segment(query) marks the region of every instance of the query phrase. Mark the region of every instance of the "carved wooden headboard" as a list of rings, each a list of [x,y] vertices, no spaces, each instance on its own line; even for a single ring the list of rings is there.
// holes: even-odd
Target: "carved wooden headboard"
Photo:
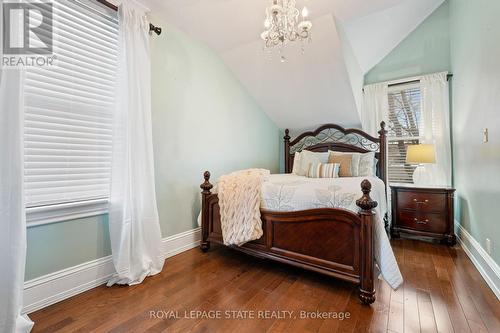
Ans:
[[[291,173],[293,168],[293,164],[295,153],[303,150],[307,150],[315,152],[326,152],[330,150],[344,152],[357,152],[361,153],[374,152],[378,160],[377,169],[377,176],[387,184],[387,144],[386,137],[385,122],[382,121],[378,139],[361,130],[357,129],[347,129],[335,124],[326,124],[313,131],[306,132],[301,134],[291,142],[288,128],[285,131],[284,141],[285,145],[284,149],[285,159],[285,173]]]

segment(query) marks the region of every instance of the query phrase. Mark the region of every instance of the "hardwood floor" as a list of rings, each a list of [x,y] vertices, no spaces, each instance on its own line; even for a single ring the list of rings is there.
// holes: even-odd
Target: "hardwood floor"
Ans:
[[[461,249],[410,240],[393,240],[392,244],[405,280],[403,287],[394,292],[382,279],[377,281],[377,301],[370,307],[361,305],[358,300],[356,287],[351,284],[268,261],[259,260],[225,248],[218,248],[204,254],[196,248],[169,259],[162,274],[149,278],[141,285],[129,287],[99,287],[29,315],[35,321],[34,332],[280,332],[500,332],[500,303]],[[306,311],[310,317],[320,311],[331,316],[345,314],[345,319],[300,318],[301,311]],[[221,315],[220,319],[202,318],[217,313]],[[266,320],[257,317],[272,316]],[[252,315],[256,318],[240,319]]]

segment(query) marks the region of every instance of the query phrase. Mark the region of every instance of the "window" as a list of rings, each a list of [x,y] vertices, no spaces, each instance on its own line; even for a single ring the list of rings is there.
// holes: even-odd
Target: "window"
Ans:
[[[110,181],[112,131],[112,122],[117,65],[117,45],[118,25],[116,13],[92,1],[72,1],[53,1],[54,33],[54,52],[57,58],[57,64],[52,67],[32,67],[26,70],[25,93],[25,185],[26,203],[28,210],[28,222],[40,222],[47,219],[52,221],[66,219],[66,213],[53,213],[40,217],[30,216],[30,213],[59,209],[81,216],[102,213],[109,196]]]
[[[390,183],[413,183],[412,176],[417,165],[411,165],[406,163],[406,153],[408,145],[418,144],[423,133],[422,123],[421,96],[421,91],[419,82],[414,84],[398,85],[389,87],[388,99],[389,105],[388,148],[388,177]]]

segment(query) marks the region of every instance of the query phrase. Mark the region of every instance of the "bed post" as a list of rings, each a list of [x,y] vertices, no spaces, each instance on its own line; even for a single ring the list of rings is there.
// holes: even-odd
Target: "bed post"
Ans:
[[[285,173],[290,173],[293,171],[291,170],[290,169],[290,141],[291,137],[289,135],[289,129],[285,129],[284,144],[284,159]]]
[[[380,159],[380,177],[386,185],[387,187],[387,135],[387,131],[385,128],[386,124],[383,120],[380,124],[381,130],[378,132],[380,141],[379,147]]]
[[[372,210],[379,204],[371,199],[370,194],[372,185],[366,178],[361,184],[363,196],[355,202],[361,209],[358,213],[361,219],[361,235],[360,243],[362,244],[361,249],[361,263],[360,286],[360,291],[359,298],[363,304],[372,304],[375,300],[374,277],[374,234],[375,214]]]
[[[207,252],[210,247],[210,242],[208,241],[209,231],[209,213],[208,198],[211,194],[211,190],[214,186],[209,182],[210,176],[210,172],[205,170],[204,175],[204,183],[201,184],[200,187],[203,191],[202,192],[202,206],[201,215],[202,223],[201,221],[202,227],[201,225],[202,231],[202,238],[201,242],[200,247],[203,252]]]
[[[388,155],[387,139],[387,135],[386,124],[383,120],[380,124],[380,129],[378,133],[379,135],[379,150],[380,164],[379,169],[380,179],[382,179],[385,185],[385,192],[388,202],[389,202],[390,191],[388,185],[388,160],[387,153]],[[387,233],[390,234],[390,206],[389,208],[389,212],[385,214],[384,218],[384,222],[385,228]]]

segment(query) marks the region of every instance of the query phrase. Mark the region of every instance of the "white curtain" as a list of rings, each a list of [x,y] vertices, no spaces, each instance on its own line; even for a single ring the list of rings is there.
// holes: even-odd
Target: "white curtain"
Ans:
[[[379,83],[368,85],[364,87],[363,102],[361,113],[362,130],[375,137],[379,136],[378,132],[380,129],[380,124],[383,120],[388,124],[389,113],[388,90],[388,82]],[[387,221],[392,221],[392,211],[391,207],[392,203],[390,188],[387,181],[386,186],[387,208],[388,206],[387,217]],[[388,148],[386,145],[386,155],[388,152]]]
[[[378,132],[380,129],[380,123],[383,121],[388,121],[388,83],[378,83],[376,84],[368,85],[364,87],[364,93],[363,104],[361,112],[361,122],[363,130],[373,136],[378,137]]]
[[[109,224],[113,258],[116,273],[107,284],[139,284],[147,277],[161,272],[164,262],[158,213],[155,192],[152,135],[150,73],[149,21],[142,6],[132,1],[123,1],[119,8],[119,59],[117,105],[114,128],[112,173]]]
[[[449,99],[449,88],[447,78],[447,72],[425,75],[421,78],[423,123],[424,133],[424,138],[423,143],[434,144],[436,153],[436,163],[426,166],[433,185],[444,186],[450,186],[452,178],[450,128]]]
[[[23,73],[21,69],[4,69],[0,68],[0,331],[5,333],[22,332],[29,332],[33,325],[27,316],[21,316],[26,255],[26,220],[23,185],[24,176],[23,137],[23,123],[24,119],[23,100]],[[3,18],[2,7],[2,2],[0,2],[0,18]],[[3,36],[2,28],[0,23],[0,36]],[[0,59],[4,54],[0,47]]]

